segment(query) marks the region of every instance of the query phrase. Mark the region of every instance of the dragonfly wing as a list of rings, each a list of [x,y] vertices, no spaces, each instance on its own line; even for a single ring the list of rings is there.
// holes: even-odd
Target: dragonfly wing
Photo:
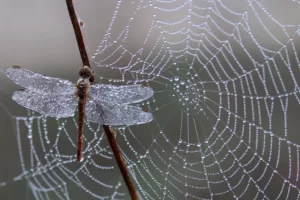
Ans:
[[[146,86],[138,85],[130,85],[118,86],[99,84],[95,84],[97,85],[92,85],[89,89],[89,96],[95,98],[93,99],[98,99],[105,102],[111,102],[119,104],[124,104],[135,103],[140,102],[151,97],[152,96],[154,92],[153,92],[152,88]]]
[[[106,125],[134,125],[146,123],[152,121],[153,118],[151,113],[143,111],[140,107],[123,104],[117,104],[109,102],[105,102],[97,100],[90,99],[87,103],[85,109],[86,113],[85,115],[87,119],[88,120],[95,123],[98,123]]]
[[[73,94],[41,94],[26,90],[20,91],[22,90],[18,91],[17,91],[13,93],[12,99],[22,106],[40,113],[40,114],[52,117],[59,117],[57,118],[69,117],[74,116],[75,110],[76,110],[77,102]]]
[[[21,68],[17,66],[14,66],[7,68],[5,72],[6,76],[17,84],[32,91],[39,93],[61,93],[70,94],[75,92],[75,88],[72,82],[65,80],[57,78],[42,75],[26,69]]]

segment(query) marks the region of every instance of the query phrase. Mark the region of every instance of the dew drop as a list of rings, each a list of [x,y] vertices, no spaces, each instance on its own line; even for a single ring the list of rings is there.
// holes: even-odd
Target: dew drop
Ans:
[[[180,80],[179,79],[179,77],[175,76],[174,79],[176,81]]]

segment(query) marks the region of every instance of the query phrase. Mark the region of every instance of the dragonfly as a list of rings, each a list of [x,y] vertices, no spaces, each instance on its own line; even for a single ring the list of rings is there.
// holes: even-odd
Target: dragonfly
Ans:
[[[89,121],[98,124],[115,126],[144,124],[152,121],[153,117],[151,113],[137,106],[128,105],[141,102],[153,96],[154,92],[151,87],[144,85],[125,85],[119,86],[100,84],[91,84],[89,80],[93,75],[92,70],[86,66],[82,67],[79,71],[79,78],[76,85],[67,80],[42,75],[32,71],[16,66],[12,66],[7,68],[5,72],[6,76],[18,85],[25,88],[14,92],[12,98],[15,102],[24,107],[37,112],[45,116],[61,118],[73,117],[77,108],[78,112],[78,125],[77,148],[77,161],[82,161],[82,138],[84,118]]]

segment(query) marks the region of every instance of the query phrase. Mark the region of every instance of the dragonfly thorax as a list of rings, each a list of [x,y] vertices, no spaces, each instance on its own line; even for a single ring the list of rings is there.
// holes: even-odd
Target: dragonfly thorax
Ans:
[[[89,87],[90,83],[88,78],[79,78],[77,82],[77,85],[82,85],[80,86],[87,85],[88,85]]]
[[[88,90],[90,86],[90,84],[89,79],[85,78],[79,78],[79,81],[78,79],[76,87],[76,91],[75,95],[80,99],[78,100],[85,100],[87,98]]]

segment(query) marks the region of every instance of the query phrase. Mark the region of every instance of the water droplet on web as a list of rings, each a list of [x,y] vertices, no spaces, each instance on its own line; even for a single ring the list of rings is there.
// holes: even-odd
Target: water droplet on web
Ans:
[[[185,82],[184,81],[180,81],[181,86],[182,85],[185,85]]]
[[[176,81],[180,80],[179,79],[179,77],[175,76],[174,79]]]

